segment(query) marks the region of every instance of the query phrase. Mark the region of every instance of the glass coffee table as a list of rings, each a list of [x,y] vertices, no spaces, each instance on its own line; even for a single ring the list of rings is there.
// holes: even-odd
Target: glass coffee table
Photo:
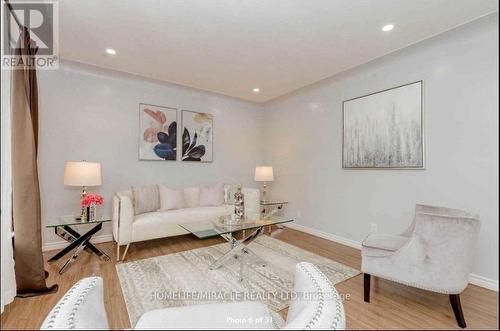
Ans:
[[[269,226],[282,224],[292,222],[292,219],[280,217],[272,216],[265,217],[260,214],[250,214],[238,222],[232,221],[229,215],[220,217],[210,221],[188,223],[178,224],[183,228],[197,237],[203,239],[216,236],[220,236],[229,242],[229,251],[209,266],[210,271],[216,269],[228,262],[235,259],[239,260],[240,264],[240,282],[244,277],[244,273],[245,257],[251,256],[260,265],[265,266],[267,263],[251,250],[248,245],[260,235],[264,233],[264,229]],[[234,234],[241,231],[242,235],[241,239],[236,239]]]
[[[73,263],[78,257],[82,250],[85,250],[100,257],[103,261],[109,261],[109,256],[104,252],[93,245],[90,241],[93,235],[97,233],[102,227],[103,223],[109,222],[112,220],[108,218],[100,218],[96,220],[88,221],[82,221],[73,215],[59,217],[55,222],[45,226],[48,228],[54,228],[55,234],[65,240],[70,244],[48,260],[50,263],[58,260],[66,255],[74,249],[74,252],[59,271],[60,274],[64,273]],[[80,225],[94,225],[92,228],[83,234],[80,234],[74,227],[79,226]]]

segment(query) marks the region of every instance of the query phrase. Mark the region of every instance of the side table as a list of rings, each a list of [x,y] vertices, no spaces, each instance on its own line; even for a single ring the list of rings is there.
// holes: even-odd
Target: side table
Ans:
[[[69,242],[69,245],[49,259],[49,262],[53,262],[59,260],[70,252],[75,248],[74,252],[59,271],[60,274],[64,273],[74,262],[78,257],[82,250],[85,250],[100,257],[103,261],[109,261],[110,257],[104,252],[93,245],[90,241],[93,235],[97,233],[102,227],[103,223],[110,222],[112,219],[100,219],[92,221],[83,222],[74,217],[60,217],[57,222],[52,223],[46,226],[48,228],[53,228],[56,235]],[[96,225],[83,234],[81,234],[73,228],[80,225]]]
[[[288,201],[260,201],[260,205],[261,213],[262,216],[267,217],[272,216],[279,212],[283,210],[284,206],[288,204]],[[272,226],[268,226],[269,235],[272,231]],[[280,230],[284,227],[281,225],[276,225]]]

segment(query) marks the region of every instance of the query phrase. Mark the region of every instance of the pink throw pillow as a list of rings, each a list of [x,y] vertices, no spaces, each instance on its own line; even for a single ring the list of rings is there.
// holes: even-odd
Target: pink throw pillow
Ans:
[[[224,191],[223,184],[219,183],[209,187],[205,186],[200,186],[199,205],[202,206],[221,206],[224,202]]]
[[[158,185],[159,190],[160,200],[160,211],[164,211],[176,209],[180,209],[184,208],[184,196],[183,191],[171,189],[161,184]]]

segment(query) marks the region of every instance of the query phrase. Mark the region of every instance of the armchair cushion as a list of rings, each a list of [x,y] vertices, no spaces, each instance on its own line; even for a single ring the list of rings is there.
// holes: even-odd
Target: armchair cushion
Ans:
[[[255,302],[232,302],[234,303],[210,304],[196,305],[170,308],[151,311],[143,314],[137,323],[134,329],[146,329],[150,330],[159,328],[180,329],[274,329],[273,320],[268,308],[263,304]]]

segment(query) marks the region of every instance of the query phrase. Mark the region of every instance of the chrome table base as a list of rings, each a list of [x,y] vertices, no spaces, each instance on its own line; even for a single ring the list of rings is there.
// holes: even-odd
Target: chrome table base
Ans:
[[[99,231],[102,227],[102,223],[100,223],[81,236],[78,232],[67,225],[63,225],[55,227],[55,234],[70,243],[70,244],[51,258],[48,262],[53,262],[58,260],[70,252],[74,249],[76,249],[60,270],[60,274],[64,273],[74,262],[78,257],[81,251],[85,250],[98,256],[105,261],[109,261],[110,259],[108,255],[89,242],[93,235]]]
[[[243,239],[239,240],[235,239],[231,233],[225,234],[221,234],[222,237],[227,240],[230,246],[230,250],[221,257],[211,264],[209,267],[210,270],[214,270],[220,267],[231,260],[235,259],[239,260],[240,266],[240,281],[243,281],[244,277],[245,261],[249,256],[254,260],[257,265],[264,267],[266,266],[266,262],[262,259],[247,246],[260,235],[264,232],[264,225],[254,230],[250,235],[246,236],[244,235]]]

